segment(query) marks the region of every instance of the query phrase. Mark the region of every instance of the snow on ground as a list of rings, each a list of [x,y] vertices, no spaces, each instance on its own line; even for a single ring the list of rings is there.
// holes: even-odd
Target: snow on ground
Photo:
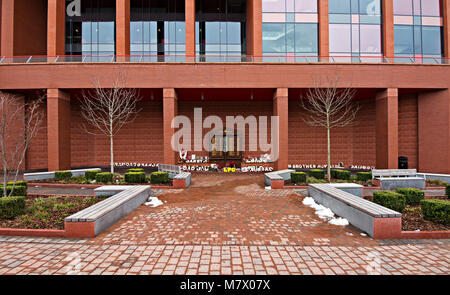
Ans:
[[[315,212],[318,217],[325,220],[328,220],[329,223],[334,225],[343,226],[349,225],[349,221],[345,219],[340,217],[336,218],[335,217],[334,213],[328,208],[322,205],[316,203],[312,197],[307,197],[303,199],[303,204],[316,210]]]
[[[151,197],[149,202],[146,202],[145,205],[148,206],[155,208],[156,207],[163,205],[163,202],[156,197]]]

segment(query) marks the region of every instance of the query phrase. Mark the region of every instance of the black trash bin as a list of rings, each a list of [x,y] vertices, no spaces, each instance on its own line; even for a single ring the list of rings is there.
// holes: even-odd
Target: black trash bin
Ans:
[[[398,159],[398,165],[399,169],[408,169],[408,158],[403,156],[400,156]]]

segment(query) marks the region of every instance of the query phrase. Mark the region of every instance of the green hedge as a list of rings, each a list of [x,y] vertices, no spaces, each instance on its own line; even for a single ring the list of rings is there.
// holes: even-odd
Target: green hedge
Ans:
[[[68,180],[72,178],[72,172],[70,171],[56,171],[55,174],[55,180],[59,181]]]
[[[167,183],[169,179],[169,176],[167,172],[153,172],[150,177],[150,180],[152,184],[156,184]]]
[[[101,171],[95,170],[90,170],[85,172],[85,178],[88,180],[94,180],[96,179],[96,175],[99,173],[101,173]]]
[[[306,180],[307,176],[305,172],[295,172],[291,173],[291,182],[294,183],[306,183]]]
[[[360,181],[364,181],[364,182],[372,179],[372,172],[357,172],[357,180]]]
[[[27,186],[15,186],[13,191],[12,196],[27,196]],[[12,189],[12,185],[8,185],[7,188],[7,196],[9,195]],[[3,186],[1,186],[0,189],[0,197],[3,197]]]
[[[145,183],[146,181],[146,176],[144,172],[128,172],[124,174],[125,180],[125,182],[130,183]]]
[[[103,173],[97,173],[95,178],[96,182],[101,183],[111,183],[113,179],[113,174],[109,172],[105,172]]]
[[[27,186],[27,182],[25,181],[16,181],[15,185],[16,187],[19,186]],[[12,181],[8,182],[7,181],[7,186],[11,186],[15,183]]]
[[[321,169],[312,169],[308,171],[308,175],[311,177],[313,177],[317,179],[324,179],[325,177],[325,171]]]
[[[405,196],[407,205],[419,205],[421,201],[421,200],[425,199],[425,195],[424,191],[418,189],[412,188],[400,188],[396,189],[396,192],[401,194]]]
[[[402,213],[406,206],[406,197],[401,194],[395,192],[387,191],[376,191],[373,195],[373,202],[393,210]]]
[[[21,196],[20,197],[14,196],[16,197],[4,197],[0,198],[0,218],[3,219],[12,219],[16,217],[25,213],[25,197]]]
[[[446,188],[446,194],[447,198],[449,198],[450,200],[450,185],[447,185]]]
[[[424,219],[435,222],[445,224],[450,224],[450,200],[422,200],[420,204],[421,204],[422,212]]]
[[[132,169],[128,169],[127,172],[127,173],[134,172],[144,172],[146,171],[142,168],[130,168]]]
[[[334,177],[332,178],[343,180],[350,180],[351,174],[351,172],[346,170],[334,170]]]

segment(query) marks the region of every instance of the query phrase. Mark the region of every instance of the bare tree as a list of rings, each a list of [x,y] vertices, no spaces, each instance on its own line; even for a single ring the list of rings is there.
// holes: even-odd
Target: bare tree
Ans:
[[[338,127],[344,127],[352,125],[356,123],[355,119],[360,107],[353,99],[357,90],[350,88],[338,88],[339,78],[339,74],[333,79],[326,77],[325,85],[319,81],[315,81],[314,88],[308,89],[305,100],[300,95],[300,105],[310,114],[303,120],[310,126],[326,127],[327,133],[327,180],[331,181],[331,129]]]
[[[41,128],[44,117],[44,112],[39,108],[44,100],[43,96],[29,102],[23,102],[15,95],[10,93],[0,92],[0,142],[3,170],[3,196],[10,196],[13,194],[20,169],[24,161],[28,149],[32,140]],[[13,184],[9,193],[7,191],[7,183],[9,174],[13,176]]]
[[[125,124],[132,122],[140,111],[137,107],[140,98],[137,89],[133,88],[125,88],[126,80],[124,75],[119,74],[113,84],[112,88],[102,88],[98,79],[95,84],[95,88],[91,91],[84,91],[80,102],[82,118],[100,132],[100,134],[107,136],[110,141],[110,163],[111,173],[114,173],[114,137]],[[90,132],[84,124],[83,129],[92,134],[97,135],[95,132]]]

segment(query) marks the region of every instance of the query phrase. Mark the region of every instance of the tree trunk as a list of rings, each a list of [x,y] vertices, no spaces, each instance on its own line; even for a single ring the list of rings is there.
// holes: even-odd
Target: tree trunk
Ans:
[[[330,134],[330,129],[328,126],[327,131],[327,161],[328,159],[327,168],[327,177],[329,182],[331,182],[331,151]]]
[[[114,174],[114,148],[113,139],[113,135],[110,135],[110,165],[111,173]]]

